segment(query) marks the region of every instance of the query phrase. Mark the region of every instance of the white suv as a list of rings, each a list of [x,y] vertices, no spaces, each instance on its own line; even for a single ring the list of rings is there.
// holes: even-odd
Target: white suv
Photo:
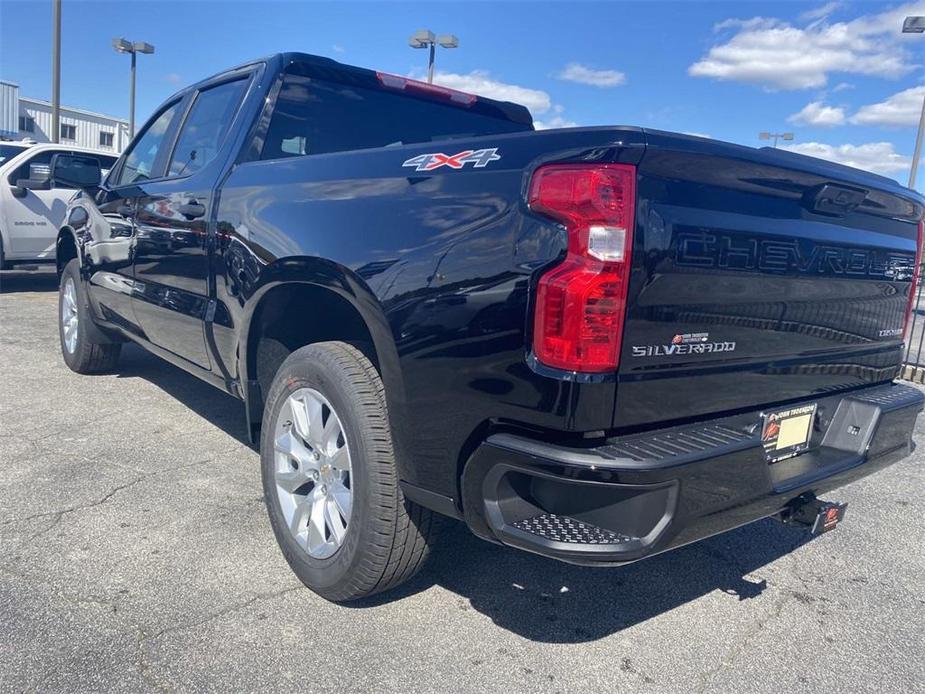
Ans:
[[[58,229],[62,226],[67,203],[76,190],[56,185],[47,189],[19,186],[20,180],[47,179],[52,156],[56,154],[84,154],[97,158],[104,173],[116,162],[116,156],[87,149],[57,144],[31,144],[12,142],[0,142],[0,269],[6,269],[15,263],[53,262],[55,258],[55,244]]]

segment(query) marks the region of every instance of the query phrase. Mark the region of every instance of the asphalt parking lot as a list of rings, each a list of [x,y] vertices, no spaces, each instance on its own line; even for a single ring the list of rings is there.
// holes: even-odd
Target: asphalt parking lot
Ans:
[[[925,692],[925,452],[831,496],[850,503],[846,522],[835,532],[816,539],[768,520],[620,570],[577,568],[481,542],[455,524],[444,535],[444,548],[409,586],[367,604],[347,608],[327,603],[297,583],[277,549],[263,508],[257,455],[246,443],[240,404],[135,347],[125,349],[120,368],[114,375],[82,377],[68,371],[59,356],[56,326],[56,281],[51,273],[0,274],[0,692],[156,691],[453,692],[782,692]]]

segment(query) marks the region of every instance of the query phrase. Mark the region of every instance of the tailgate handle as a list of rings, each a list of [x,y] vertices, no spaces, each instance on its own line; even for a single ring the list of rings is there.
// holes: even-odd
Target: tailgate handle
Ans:
[[[810,210],[821,214],[842,216],[860,206],[868,196],[868,190],[827,183],[810,189],[804,194],[803,204]]]

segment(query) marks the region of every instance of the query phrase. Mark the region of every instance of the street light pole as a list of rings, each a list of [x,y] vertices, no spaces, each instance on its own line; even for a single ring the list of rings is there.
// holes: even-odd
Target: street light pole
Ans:
[[[918,126],[916,141],[910,171],[908,188],[914,188],[916,180],[919,161],[921,153],[923,138],[923,131],[925,131],[925,97],[923,97],[923,104]],[[921,33],[925,32],[925,16],[907,16],[904,21],[902,31],[904,33]]]
[[[129,53],[131,61],[130,78],[129,138],[134,137],[135,131],[135,95],[136,73],[136,53],[153,54],[155,49],[153,45],[141,41],[132,42],[120,37],[112,40],[112,45],[115,50],[120,53]]]
[[[923,132],[925,132],[925,98],[923,98],[923,104],[919,121],[917,134],[911,166],[908,187],[914,188],[916,180],[919,161],[921,154],[923,139]]]
[[[759,139],[764,140],[772,140],[772,147],[777,148],[778,139],[782,139],[786,141],[792,141],[794,138],[794,133],[790,132],[780,133],[759,132]]]
[[[136,74],[136,52],[132,49],[130,60],[131,64],[130,73],[130,99],[129,122],[129,134],[130,138],[134,136],[135,132],[135,96]]]
[[[448,34],[437,36],[429,30],[424,29],[415,32],[409,40],[409,44],[412,48],[419,49],[429,48],[428,74],[427,79],[428,83],[433,83],[435,66],[435,50],[437,44],[445,48],[457,48],[459,44],[458,39],[455,35]]]
[[[52,143],[59,143],[60,139],[60,58],[61,36],[61,0],[52,0],[53,10],[52,71]]]

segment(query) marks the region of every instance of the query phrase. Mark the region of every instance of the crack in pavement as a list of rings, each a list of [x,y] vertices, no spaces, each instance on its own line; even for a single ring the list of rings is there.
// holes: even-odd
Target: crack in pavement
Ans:
[[[258,602],[273,599],[292,592],[305,589],[301,583],[285,589],[264,593],[259,593],[242,602],[211,613],[200,619],[190,622],[166,627],[146,638],[146,642],[157,639],[166,634],[197,627],[224,616],[244,609]]]
[[[135,633],[137,656],[132,665],[142,678],[155,690],[161,692],[172,692],[171,688],[157,681],[153,674],[155,667],[149,660],[150,652],[156,648],[153,643],[165,635],[199,627],[227,615],[237,613],[263,601],[271,600],[292,592],[305,590],[303,584],[299,583],[280,590],[258,593],[245,600],[208,613],[195,620],[171,624],[151,633],[145,627],[123,613],[113,617],[116,621],[116,634]],[[56,590],[48,584],[51,594],[69,604],[90,604],[111,609],[112,615],[116,615],[118,599],[110,600],[93,596],[71,596]],[[61,668],[61,663],[56,663],[39,677],[29,691],[41,691],[43,683]],[[27,577],[0,565],[0,570],[21,579]]]
[[[146,633],[143,627],[137,627],[137,637],[138,657],[134,665],[140,676],[156,690],[162,692],[169,692],[173,690],[157,681],[153,675],[154,666],[148,660],[148,649],[154,641],[167,634],[195,628],[227,615],[241,611],[259,602],[273,599],[292,592],[304,589],[303,585],[299,584],[285,589],[258,594],[240,603],[229,606],[208,614],[199,619],[190,622],[168,626],[150,635]]]
[[[0,523],[0,527],[4,527],[16,523],[20,523],[41,518],[50,517],[56,517],[55,525],[64,515],[97,507],[105,503],[117,493],[134,485],[146,478],[146,475],[142,475],[126,483],[113,488],[102,497],[96,501],[84,504],[79,504],[63,509],[53,511],[38,513],[23,517],[15,517]]]
[[[775,601],[768,616],[761,618],[756,618],[754,624],[736,646],[731,649],[720,661],[718,665],[701,673],[698,685],[692,690],[698,694],[703,694],[711,683],[714,677],[722,671],[731,666],[747,649],[750,642],[762,632],[765,626],[779,617],[787,604],[797,598],[790,592],[783,592]]]
[[[103,505],[119,492],[129,488],[140,482],[149,478],[212,462],[216,459],[214,455],[208,458],[187,463],[182,465],[142,474],[128,482],[117,486],[113,488],[98,500],[83,504],[79,504],[62,509],[34,514],[22,517],[16,517],[0,522],[0,528],[17,523],[22,523],[41,518],[57,517],[52,525],[56,525],[64,515],[94,508]],[[126,470],[134,470],[131,468],[98,458],[86,460],[86,462],[96,462],[102,460],[107,463]],[[38,534],[42,534],[51,528],[47,528]]]

